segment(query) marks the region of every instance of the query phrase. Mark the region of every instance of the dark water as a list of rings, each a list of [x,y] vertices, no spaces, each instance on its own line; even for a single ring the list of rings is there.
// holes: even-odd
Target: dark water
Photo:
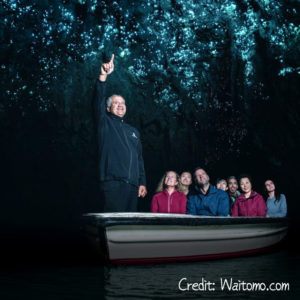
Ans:
[[[300,257],[298,253],[285,245],[274,252],[257,256],[221,260],[184,263],[157,264],[126,266],[103,265],[93,263],[91,258],[88,262],[74,254],[69,260],[45,263],[49,259],[45,256],[40,258],[45,262],[25,262],[12,265],[8,263],[0,272],[0,299],[124,299],[246,299],[300,299],[300,284],[299,275]],[[289,283],[289,291],[271,292],[263,291],[259,292],[241,291],[220,291],[220,278],[224,278],[249,282],[262,282],[268,285],[273,282],[282,282]],[[179,291],[178,283],[181,278],[186,278],[189,283],[199,282],[206,280],[215,283],[215,291]]]

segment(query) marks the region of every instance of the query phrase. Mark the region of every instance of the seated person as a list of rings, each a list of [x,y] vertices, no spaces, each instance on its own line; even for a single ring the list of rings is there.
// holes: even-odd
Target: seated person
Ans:
[[[216,182],[216,186],[219,190],[220,189],[224,191],[227,191],[228,190],[227,181],[224,179],[218,179]]]
[[[264,200],[262,196],[256,192],[252,190],[252,185],[251,181],[250,176],[246,175],[242,175],[239,180],[240,187],[241,191],[241,195],[235,200],[232,211],[232,216],[258,217],[265,217],[267,208]]]
[[[229,198],[226,192],[222,190],[216,188],[209,183],[210,178],[206,172],[203,168],[196,168],[194,175],[196,183],[195,190],[195,194],[188,196],[187,209],[187,214],[195,215],[218,216],[228,216],[229,212]]]
[[[179,180],[179,176],[176,172],[172,171],[167,171],[162,178],[158,186],[156,191],[157,193],[153,196],[152,200],[151,209],[152,212],[164,213],[168,213],[185,214],[186,212],[186,208],[187,198],[183,193],[178,191]]]
[[[286,217],[287,213],[287,207],[285,195],[280,193],[276,191],[276,188],[273,180],[266,180],[265,183],[265,188],[268,195],[267,202],[266,201],[267,209],[266,216],[269,217]]]
[[[236,198],[240,196],[240,192],[238,190],[238,184],[237,180],[235,176],[231,176],[227,178],[228,190],[227,192],[229,196],[230,200],[230,212],[232,211],[233,205],[236,199]]]
[[[186,172],[182,172],[179,179],[179,182],[181,186],[181,190],[180,191],[186,195],[187,197],[190,191],[189,188],[192,183],[192,176],[190,172],[184,171]]]

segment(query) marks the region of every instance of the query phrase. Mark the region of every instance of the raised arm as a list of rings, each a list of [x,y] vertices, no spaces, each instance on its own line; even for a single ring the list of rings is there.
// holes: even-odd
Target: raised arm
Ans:
[[[99,123],[103,120],[106,113],[105,94],[105,89],[107,76],[113,72],[114,68],[114,64],[113,62],[114,58],[114,54],[112,54],[110,61],[101,65],[100,72],[96,85],[95,90],[93,102],[93,107],[94,119],[97,131],[99,127]]]
[[[114,54],[112,54],[110,61],[106,63],[103,63],[101,66],[100,72],[99,79],[101,82],[105,82],[107,78],[107,76],[111,74],[114,70]]]

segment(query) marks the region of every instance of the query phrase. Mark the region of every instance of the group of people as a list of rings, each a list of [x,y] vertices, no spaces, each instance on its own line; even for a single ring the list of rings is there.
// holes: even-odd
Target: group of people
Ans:
[[[98,179],[102,202],[98,210],[106,212],[132,212],[137,211],[137,197],[144,197],[147,193],[146,180],[140,135],[137,129],[126,123],[124,119],[127,109],[125,99],[119,95],[113,95],[105,100],[106,79],[114,70],[114,54],[108,62],[101,65],[99,77],[96,82],[93,109],[96,133],[99,174]],[[240,192],[238,188],[238,181],[233,175],[226,180],[221,179],[213,186],[207,173],[203,168],[197,168],[194,172],[194,186],[191,172],[183,172],[180,177],[175,171],[169,171],[165,173],[158,186],[156,193],[153,197],[151,207],[152,212],[215,216],[239,216],[284,217],[287,212],[286,197],[276,191],[274,182],[270,180],[265,180],[265,188],[268,196],[265,202],[262,196],[253,190],[250,177],[246,175],[239,177]]]
[[[230,176],[227,180],[223,179],[218,179],[215,186],[211,185],[209,176],[205,170],[199,167],[194,170],[194,185],[191,172],[183,172],[180,176],[174,171],[167,171],[164,175],[159,183],[155,194],[152,199],[151,208],[151,212],[168,213],[174,213],[195,215],[216,216],[224,216],[265,217],[285,217],[287,213],[287,206],[285,196],[277,191],[273,180],[267,179],[264,184],[266,195],[266,200],[258,193],[253,190],[250,175],[241,175],[238,180],[235,176]]]

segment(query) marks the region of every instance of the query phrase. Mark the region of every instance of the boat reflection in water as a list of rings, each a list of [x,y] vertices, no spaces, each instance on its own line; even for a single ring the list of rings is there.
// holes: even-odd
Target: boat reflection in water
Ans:
[[[266,251],[279,242],[286,236],[288,228],[288,222],[287,218],[227,217],[213,217],[169,214],[135,213],[93,213],[83,215],[84,232],[95,248],[106,260],[115,263],[146,263],[202,260],[254,254]]]

